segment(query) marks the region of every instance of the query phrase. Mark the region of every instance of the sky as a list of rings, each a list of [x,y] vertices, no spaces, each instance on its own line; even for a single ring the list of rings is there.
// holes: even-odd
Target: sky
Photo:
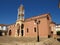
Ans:
[[[18,13],[18,9],[21,3],[24,5],[25,11],[25,18],[29,18],[35,16],[42,14],[50,13],[52,18],[52,21],[56,23],[56,24],[60,24],[60,8],[58,8],[58,4],[59,0],[22,0],[22,2],[19,0],[0,0],[0,24],[11,24],[16,22]]]

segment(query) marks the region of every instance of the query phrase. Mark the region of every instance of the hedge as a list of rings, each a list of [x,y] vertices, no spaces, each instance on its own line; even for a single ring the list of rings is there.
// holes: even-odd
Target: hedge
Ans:
[[[60,31],[57,31],[57,35],[60,35]]]

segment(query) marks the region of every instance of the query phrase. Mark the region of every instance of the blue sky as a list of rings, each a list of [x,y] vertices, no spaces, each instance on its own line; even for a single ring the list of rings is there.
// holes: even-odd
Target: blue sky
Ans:
[[[60,24],[60,9],[58,7],[58,1],[60,0],[22,0],[23,6],[24,4],[25,12],[25,18],[29,18],[33,16],[35,16],[46,13],[50,13],[52,17],[52,20],[58,24]],[[16,22],[17,18],[17,13],[18,7],[19,7],[21,3],[20,0],[0,0],[0,24],[11,24]]]

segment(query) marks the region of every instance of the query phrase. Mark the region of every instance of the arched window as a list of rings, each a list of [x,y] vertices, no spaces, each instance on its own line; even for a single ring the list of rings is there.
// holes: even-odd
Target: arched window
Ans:
[[[34,27],[34,32],[36,32],[36,27]]]
[[[27,27],[27,32],[28,34],[29,30]]]

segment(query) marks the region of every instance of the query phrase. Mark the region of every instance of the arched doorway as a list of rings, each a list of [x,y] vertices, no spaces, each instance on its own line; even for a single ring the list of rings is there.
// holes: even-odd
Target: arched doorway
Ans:
[[[0,36],[2,36],[2,31],[0,29]]]
[[[18,22],[17,27],[17,36],[19,36],[20,32],[20,24]]]
[[[53,31],[51,31],[51,37],[53,37]]]
[[[23,36],[24,32],[25,31],[21,30],[21,36]]]
[[[24,25],[25,24],[21,24],[21,36],[25,35],[24,34],[24,29],[23,31]]]
[[[10,29],[9,31],[9,36],[11,36],[11,32],[12,33]]]
[[[20,30],[18,28],[17,33],[18,37],[19,36]]]

